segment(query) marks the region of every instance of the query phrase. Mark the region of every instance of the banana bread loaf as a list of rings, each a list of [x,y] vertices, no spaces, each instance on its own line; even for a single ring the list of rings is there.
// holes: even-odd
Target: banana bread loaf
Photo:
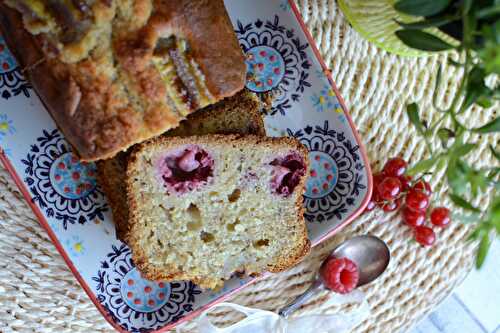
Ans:
[[[243,88],[245,77],[244,59],[222,0],[66,0],[62,1],[42,0],[0,0],[0,27],[9,47],[16,57],[58,126],[83,160],[89,161],[108,158],[136,143],[146,140],[175,127],[190,113],[232,95]]]

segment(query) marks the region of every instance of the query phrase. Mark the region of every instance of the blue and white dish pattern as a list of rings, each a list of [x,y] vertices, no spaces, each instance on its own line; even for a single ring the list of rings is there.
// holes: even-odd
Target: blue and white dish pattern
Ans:
[[[64,229],[68,229],[68,224],[78,223],[83,224],[96,218],[104,220],[104,212],[110,210],[104,199],[104,195],[97,186],[96,174],[97,170],[95,164],[82,162],[71,152],[71,148],[58,130],[55,129],[51,131],[43,130],[41,134],[31,146],[25,158],[20,161],[25,165],[24,176],[24,181],[29,187],[33,199],[48,217],[54,217],[61,222]]]
[[[7,99],[21,94],[26,97],[30,97],[30,90],[31,86],[21,73],[21,70],[18,66],[13,56],[7,48],[5,41],[1,35],[0,38],[0,99]]]
[[[110,209],[96,179],[96,166],[91,163],[81,163],[72,153],[71,149],[25,78],[0,35],[0,146],[30,194],[32,202],[42,213],[47,226],[57,239],[56,244],[75,268],[78,277],[91,297],[120,330],[134,332],[150,331],[164,328],[243,286],[253,279],[235,277],[226,283],[223,289],[216,292],[202,291],[190,282],[153,282],[142,279],[133,262],[129,248],[116,238]],[[278,0],[225,0],[241,47],[245,51],[248,73],[247,88],[259,94],[272,91],[276,98],[272,110],[264,116],[268,134],[274,136],[291,136],[297,138],[310,150],[309,154],[311,169],[304,198],[310,239],[315,245],[359,210],[366,198],[368,191],[368,169],[355,134],[319,61],[288,1]]]

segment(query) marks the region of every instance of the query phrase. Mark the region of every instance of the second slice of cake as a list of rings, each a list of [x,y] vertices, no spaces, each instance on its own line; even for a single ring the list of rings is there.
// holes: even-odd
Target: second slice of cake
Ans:
[[[212,135],[186,138],[161,138],[141,145],[131,156],[127,172],[127,190],[130,207],[130,224],[129,244],[132,249],[134,261],[144,277],[154,280],[190,280],[205,288],[219,287],[236,272],[244,272],[249,275],[259,274],[265,271],[277,272],[291,267],[307,253],[310,247],[303,215],[302,201],[307,171],[307,150],[296,140],[289,138],[265,138],[254,136]]]

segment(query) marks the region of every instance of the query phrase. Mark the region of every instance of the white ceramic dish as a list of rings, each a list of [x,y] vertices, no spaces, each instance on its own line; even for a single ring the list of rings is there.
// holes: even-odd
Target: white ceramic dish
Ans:
[[[71,149],[27,81],[23,77],[0,35],[0,144],[2,151],[0,158],[9,171],[57,248],[80,283],[100,311],[117,330],[124,332],[164,331],[198,314],[208,307],[225,299],[254,280],[233,278],[219,292],[202,291],[190,282],[152,282],[142,279],[134,267],[128,247],[116,239],[110,209],[102,192],[95,181],[95,165],[81,163],[71,154]],[[372,187],[369,165],[355,128],[319,54],[292,1],[282,0],[225,0],[241,46],[247,55],[248,70],[253,73],[246,87],[258,93],[274,89],[278,95],[271,113],[265,117],[266,129],[270,136],[296,136],[310,151],[311,172],[305,196],[306,215],[311,242],[315,245],[332,235],[356,217],[365,208]]]

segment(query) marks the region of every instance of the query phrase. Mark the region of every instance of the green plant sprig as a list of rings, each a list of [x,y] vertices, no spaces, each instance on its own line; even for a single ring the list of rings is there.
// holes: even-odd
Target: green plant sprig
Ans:
[[[457,93],[454,97],[449,108],[443,110],[437,106],[437,89],[442,79],[442,67],[439,67],[433,99],[433,107],[442,115],[433,123],[429,124],[420,118],[419,106],[415,103],[407,105],[407,113],[410,121],[424,139],[430,157],[413,165],[409,171],[410,175],[420,175],[428,173],[434,167],[445,169],[446,179],[450,189],[449,196],[454,205],[460,207],[470,215],[461,215],[463,223],[475,223],[476,225],[468,240],[479,240],[479,245],[476,258],[476,267],[480,268],[484,262],[491,244],[491,237],[500,237],[500,165],[483,168],[476,168],[466,162],[465,157],[479,147],[478,142],[471,142],[465,139],[465,133],[486,135],[500,132],[500,116],[478,128],[471,128],[460,121],[459,117],[474,105],[487,108],[500,99],[500,85],[497,79],[494,87],[486,85],[486,80],[489,75],[500,75],[500,0],[481,1],[465,0],[400,0],[393,5],[397,11],[409,15],[421,17],[419,21],[411,23],[398,22],[402,29],[395,32],[402,42],[411,47],[430,52],[454,50],[463,55],[464,63],[449,60],[449,64],[462,69],[464,74]],[[493,197],[488,207],[482,208],[474,206],[471,202],[485,195],[488,190],[492,191]],[[456,44],[450,43],[424,30],[435,27],[457,40]],[[496,161],[500,163],[500,151],[497,143],[489,147]],[[433,149],[430,139],[437,136],[441,144],[438,149]],[[452,119],[450,128],[441,126],[446,119]]]

